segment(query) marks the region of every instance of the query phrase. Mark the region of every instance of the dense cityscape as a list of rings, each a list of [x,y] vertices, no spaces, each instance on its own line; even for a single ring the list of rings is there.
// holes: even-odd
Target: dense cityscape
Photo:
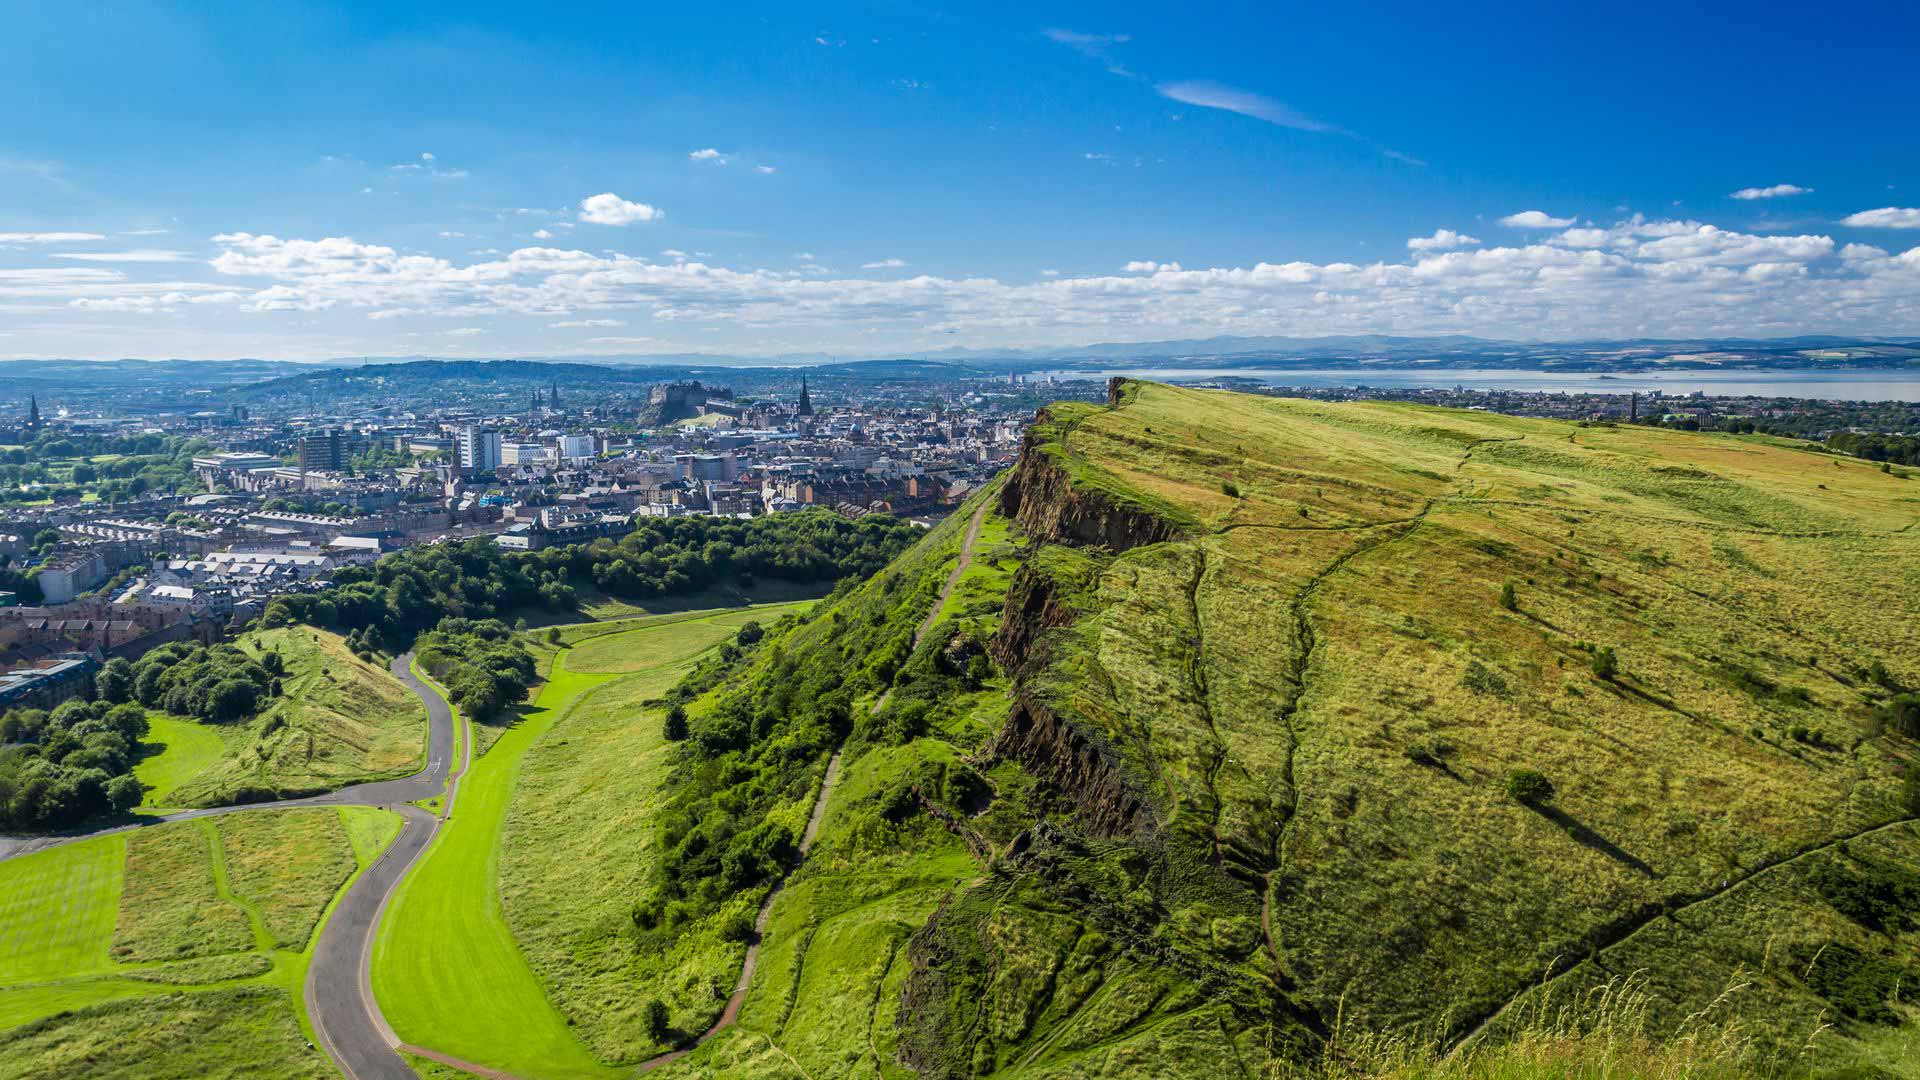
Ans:
[[[49,707],[88,685],[97,666],[113,656],[135,658],[170,640],[217,641],[261,615],[272,596],[323,589],[337,571],[410,546],[484,537],[513,552],[624,537],[639,520],[697,515],[748,518],[820,506],[848,518],[881,513],[933,523],[1015,460],[1034,409],[1052,399],[1098,399],[1100,381],[1037,379],[928,365],[823,381],[802,372],[745,372],[740,392],[710,373],[635,387],[569,389],[539,364],[513,363],[513,390],[487,385],[465,394],[456,378],[409,384],[400,372],[372,376],[374,391],[323,374],[265,396],[229,390],[186,411],[146,404],[135,416],[118,413],[97,397],[71,408],[29,394],[11,432],[0,432],[0,480],[9,481],[1,520],[0,703]],[[1803,399],[1472,390],[1286,387],[1225,375],[1196,385],[1328,400],[1399,400],[1528,416],[1787,435],[1821,442],[1869,431],[1894,445],[1893,461],[1913,461],[1920,405]],[[379,391],[397,383],[413,390],[398,402]]]

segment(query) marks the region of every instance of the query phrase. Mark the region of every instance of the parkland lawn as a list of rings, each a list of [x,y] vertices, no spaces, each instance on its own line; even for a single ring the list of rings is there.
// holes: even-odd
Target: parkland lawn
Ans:
[[[641,867],[607,846],[650,839],[644,810],[664,775],[658,713],[639,704],[666,692],[699,655],[732,637],[746,621],[770,622],[803,604],[625,618],[616,622],[552,628],[560,646],[529,710],[499,735],[460,781],[452,813],[426,856],[397,895],[376,941],[372,982],[383,1013],[404,1042],[525,1077],[626,1077],[641,1048],[629,1035],[642,1001],[604,965],[573,963],[575,950],[615,936],[608,921],[632,901],[624,883]],[[536,630],[529,636],[543,645],[548,630]]]
[[[398,832],[399,816],[373,807],[343,807],[256,811],[161,825],[73,842],[0,863],[0,1077],[73,1075],[102,1076],[181,1075],[333,1075],[326,1057],[310,1049],[302,993],[313,944],[333,902]],[[189,1026],[196,1038],[178,1037]]]

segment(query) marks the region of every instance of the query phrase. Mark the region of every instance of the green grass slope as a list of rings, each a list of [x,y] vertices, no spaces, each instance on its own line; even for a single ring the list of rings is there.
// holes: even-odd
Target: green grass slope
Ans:
[[[1019,621],[1002,633],[1036,737],[1002,747],[1045,772],[1074,750],[1094,795],[1065,791],[1067,882],[1091,874],[1101,842],[1123,844],[1139,862],[1132,902],[1173,957],[1237,988],[1228,1031],[1266,1011],[1317,1037],[1339,1020],[1372,1030],[1427,1029],[1443,1042],[1477,1028],[1557,963],[1622,973],[1607,950],[1669,908],[1709,915],[1708,899],[1789,859],[1860,835],[1911,845],[1900,781],[1915,748],[1874,719],[1889,690],[1865,677],[1880,663],[1891,686],[1920,685],[1920,639],[1908,609],[1885,601],[1920,587],[1919,494],[1869,465],[1734,438],[1538,421],[1389,404],[1338,405],[1129,384],[1112,407],[1058,407],[1016,477],[1018,517],[1043,532],[1015,588],[1065,615]],[[1834,1002],[1794,973],[1781,952],[1742,995],[1762,1043],[1797,1046]],[[1725,987],[1670,952],[1650,995],[1655,1019],[1678,1019]],[[1506,785],[1522,769],[1545,775],[1554,797],[1523,803]],[[1129,518],[1135,540],[1089,547],[1089,524]],[[1781,927],[1840,945],[1848,936],[1786,909]],[[1911,948],[1898,931],[1869,951],[1892,958]],[[967,930],[1000,963],[990,922]],[[947,1062],[961,1060],[950,1034],[939,1044]],[[1602,648],[1618,660],[1611,675],[1595,663]]]
[[[1866,464],[1748,438],[1521,419],[1389,403],[1328,404],[1129,383],[1109,406],[1057,405],[992,500],[977,558],[918,650],[903,646],[954,564],[964,513],[861,588],[842,592],[687,707],[695,730],[669,781],[753,826],[807,803],[788,761],[821,753],[772,721],[783,687],[837,682],[854,694],[843,769],[819,842],[779,899],[739,1024],[669,1069],[735,1075],[1122,1076],[1329,1072],[1357,1075],[1578,1075],[1610,1053],[1583,1025],[1635,1025],[1609,1075],[1799,1071],[1855,1060],[1896,1065],[1920,965],[1920,834],[1912,824],[1915,746],[1892,721],[1895,694],[1920,688],[1920,488]],[[681,882],[655,947],[707,958],[649,981],[684,1038],[717,1016],[730,958],[710,942],[734,911]],[[745,750],[713,733],[759,699]],[[1631,1017],[1588,1006],[1632,977]],[[1547,794],[1514,795],[1516,773],[1544,777]],[[996,661],[984,674],[967,659],[985,646]]]
[[[425,752],[426,714],[418,699],[380,664],[357,659],[338,634],[302,626],[254,632],[240,639],[239,646],[254,657],[278,650],[285,668],[283,695],[261,714],[239,725],[203,725],[194,738],[184,740],[173,726],[156,729],[169,747],[162,755],[142,763],[157,789],[163,781],[171,786],[153,794],[170,806],[206,806],[312,794],[366,781],[403,776],[419,768]],[[209,730],[225,742],[223,752],[208,761],[202,735]]]

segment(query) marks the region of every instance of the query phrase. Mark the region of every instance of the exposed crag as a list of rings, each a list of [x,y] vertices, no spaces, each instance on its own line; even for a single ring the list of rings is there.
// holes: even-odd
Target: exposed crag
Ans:
[[[1024,686],[1015,685],[1013,709],[988,750],[995,757],[1019,761],[1029,772],[1049,783],[1071,801],[1079,823],[1091,836],[1151,838],[1160,825],[1138,786],[1129,778],[1113,751],[1095,737],[1064,721]]]
[[[1018,462],[1001,490],[1000,512],[1018,523],[1034,541],[1085,547],[1101,546],[1116,552],[1176,538],[1180,531],[1173,523],[1143,508],[1129,506],[1099,491],[1075,484],[1050,447],[1047,410],[1041,410],[1034,429],[1028,433]]]

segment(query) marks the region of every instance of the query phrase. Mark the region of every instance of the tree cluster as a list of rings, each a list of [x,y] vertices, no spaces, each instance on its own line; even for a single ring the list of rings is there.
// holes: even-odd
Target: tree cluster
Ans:
[[[473,721],[489,722],[523,697],[536,676],[535,661],[514,631],[499,620],[444,619],[435,629],[419,636],[415,644],[417,662],[447,689],[450,700],[461,707]]]
[[[50,711],[17,708],[0,719],[0,742],[15,744],[0,752],[0,827],[11,829],[60,829],[111,811],[124,811],[140,803],[144,789],[131,773],[139,740],[148,732],[147,711],[138,705],[71,700]]]
[[[188,642],[172,642],[150,651],[134,663],[119,657],[109,661],[95,679],[100,699],[113,704],[131,701],[177,715],[214,723],[230,723],[255,714],[278,690],[277,655],[258,662],[231,644],[205,646]]]
[[[608,594],[631,599],[685,594],[728,582],[748,584],[760,576],[808,584],[871,575],[919,536],[918,527],[896,519],[871,516],[854,523],[822,509],[743,520],[701,516],[648,521],[623,538],[522,553],[505,551],[488,538],[411,549],[384,557],[372,568],[349,567],[336,574],[334,589],[276,598],[264,614],[268,627],[295,622],[362,633],[361,640],[399,653],[444,617],[478,620],[510,618],[519,609],[571,610],[577,604],[576,585],[590,583]]]
[[[1824,444],[1830,449],[1876,462],[1910,465],[1920,465],[1920,436],[1914,436],[1863,432],[1839,431],[1828,436]]]

